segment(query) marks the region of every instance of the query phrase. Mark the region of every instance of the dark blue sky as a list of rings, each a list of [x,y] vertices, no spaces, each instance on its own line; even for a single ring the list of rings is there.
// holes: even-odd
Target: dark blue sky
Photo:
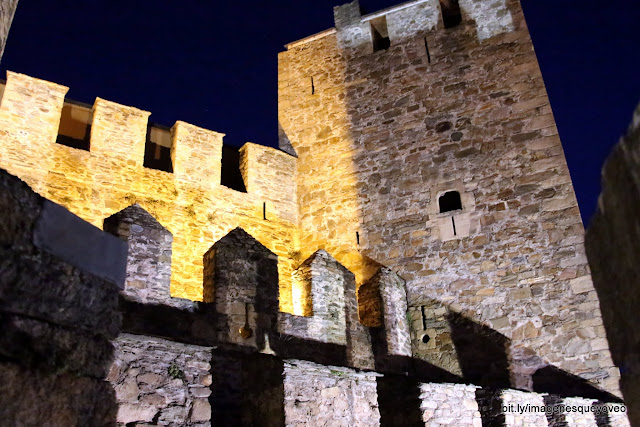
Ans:
[[[273,2],[246,0],[242,2],[139,0],[94,0],[83,2],[75,0],[20,0],[2,63],[2,74],[7,69],[70,86],[69,98],[91,104],[96,96],[151,111],[151,122],[170,126],[178,119],[227,134],[225,142],[238,146],[246,141],[277,146],[277,53],[285,49],[282,45],[333,26],[332,7],[348,0],[302,0]],[[632,0],[613,1],[592,1],[522,0],[565,150],[584,220],[592,216],[599,190],[600,167],[611,147],[625,131],[640,96],[640,3]],[[398,4],[400,0],[361,0],[361,5],[370,12]]]

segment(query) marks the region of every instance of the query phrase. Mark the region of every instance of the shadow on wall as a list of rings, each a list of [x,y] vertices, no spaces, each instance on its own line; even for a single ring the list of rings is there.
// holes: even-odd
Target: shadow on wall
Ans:
[[[124,332],[166,338],[177,342],[217,348],[212,355],[212,374],[216,380],[210,400],[214,415],[232,421],[244,413],[281,418],[283,359],[302,359],[325,365],[361,367],[355,360],[366,360],[371,341],[374,369],[385,376],[378,378],[379,410],[385,425],[412,425],[420,416],[420,403],[424,397],[420,384],[472,384],[484,388],[477,393],[477,400],[483,417],[492,422],[504,416],[500,411],[501,391],[519,384],[532,391],[555,394],[561,397],[578,395],[606,401],[617,401],[579,378],[552,367],[544,367],[531,353],[512,350],[510,340],[493,330],[447,308],[439,339],[447,335],[449,342],[440,341],[437,345],[453,349],[461,371],[460,377],[429,362],[411,357],[390,355],[388,332],[384,326],[366,328],[357,320],[354,276],[325,251],[319,250],[299,267],[300,279],[306,281],[313,303],[311,317],[296,316],[295,326],[283,333],[279,328],[277,256],[239,227],[213,245],[204,257],[206,303],[197,303],[171,297],[169,293],[170,249],[171,234],[141,207],[134,205],[105,220],[105,229],[126,241],[130,247],[127,263],[127,285],[119,297]],[[252,398],[267,390],[271,393],[269,399],[262,401]],[[153,268],[148,269],[148,254],[156,254]],[[350,323],[349,316],[354,316],[357,326]],[[385,317],[386,310],[373,310]],[[432,301],[432,306],[443,305],[437,301]],[[390,286],[379,280],[378,286]],[[383,318],[379,325],[390,323]]]
[[[199,303],[195,312],[162,306],[152,306],[121,300],[121,308],[125,311],[123,330],[139,334],[161,336],[177,341],[216,346],[211,361],[214,383],[210,400],[214,419],[223,419],[234,425],[254,425],[250,424],[237,424],[237,420],[283,419],[283,359],[300,359],[333,366],[347,366],[346,347],[271,332],[268,338],[275,356],[257,353],[255,348],[220,342],[210,328],[215,312],[206,310],[211,304]],[[503,418],[501,394],[502,389],[510,388],[509,376],[513,364],[508,353],[509,340],[489,328],[477,324],[458,314],[449,316],[453,339],[465,376],[459,377],[421,360],[408,357],[384,355],[385,340],[381,335],[382,328],[370,328],[373,338],[376,358],[376,371],[383,373],[377,380],[378,402],[382,426],[416,425],[422,419],[420,383],[459,384],[475,384],[481,386],[476,395],[482,418],[489,425]],[[565,397],[579,396],[607,402],[620,402],[617,398],[592,386],[585,380],[549,366],[538,370],[532,376],[533,392],[553,394],[558,401]]]
[[[196,303],[184,308],[168,306],[176,299],[167,295],[168,301],[150,304],[132,300],[135,296],[121,295],[120,309],[123,314],[123,331],[134,334],[156,336],[183,343],[215,347],[211,364],[214,381],[213,393],[210,399],[214,415],[230,421],[243,415],[281,417],[282,359],[300,359],[331,366],[354,366],[348,345],[323,342],[278,331],[278,288],[277,257],[239,227],[213,245],[205,257],[205,285],[210,303]],[[455,375],[439,366],[413,357],[389,355],[384,326],[358,329],[349,327],[346,321],[342,324],[348,335],[360,334],[371,337],[375,370],[385,375],[377,379],[379,409],[384,425],[413,425],[421,416],[421,383],[440,384],[473,384],[483,388],[475,395],[483,417],[489,423],[501,418],[501,390],[523,386],[526,390],[566,397],[577,395],[609,402],[618,402],[616,398],[592,386],[585,380],[544,364],[527,351],[513,351],[510,340],[492,329],[477,323],[459,313],[448,310],[443,327],[444,335],[448,336],[462,375]],[[342,281],[344,289],[334,290],[322,301],[327,302],[340,295],[344,295],[333,302],[347,311],[345,300],[356,296],[346,296],[345,289],[353,287],[353,276],[324,251],[318,251],[307,265],[312,280],[324,279],[310,286],[328,286],[327,277]],[[254,397],[269,391],[269,399],[256,401]],[[305,326],[313,325],[327,327],[326,323],[309,323]],[[145,223],[152,223],[145,214]]]

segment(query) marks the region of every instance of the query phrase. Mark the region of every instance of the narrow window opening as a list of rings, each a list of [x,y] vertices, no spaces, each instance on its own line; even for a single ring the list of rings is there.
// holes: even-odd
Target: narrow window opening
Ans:
[[[169,128],[155,124],[148,124],[143,165],[148,168],[173,173],[173,168],[171,158],[171,133]]]
[[[420,307],[421,311],[422,324],[423,330],[426,330],[427,328],[426,319],[425,306],[422,306]]]
[[[266,202],[263,202],[263,220],[267,220],[266,211]]]
[[[455,191],[450,191],[445,193],[439,197],[439,203],[440,213],[444,213],[457,210],[461,210],[462,208],[461,200],[459,192]]]
[[[360,238],[359,233],[360,232],[356,231],[356,236],[357,244],[359,247],[360,243]]]
[[[87,151],[90,151],[90,138],[92,115],[92,111],[91,107],[81,104],[73,102],[65,102],[62,109],[59,127],[56,143],[70,147]]]
[[[223,145],[222,149],[221,170],[221,185],[237,191],[246,193],[246,189],[240,168],[240,155],[238,149],[234,147],[226,145]]]
[[[454,217],[451,217],[453,229],[453,233],[455,237],[457,235],[455,222]]]
[[[445,28],[452,28],[459,25],[462,21],[462,16],[458,0],[439,0],[442,12],[443,23]]]
[[[387,25],[386,16],[381,17],[377,18],[370,21],[371,30],[373,47],[373,51],[387,50],[390,46],[390,40],[388,32]]]
[[[425,36],[424,41],[426,50],[427,60],[428,58],[428,63],[431,64],[431,59],[430,52],[427,39]]]
[[[311,93],[312,95],[315,94],[315,90],[314,79],[313,77],[310,77],[311,85]]]

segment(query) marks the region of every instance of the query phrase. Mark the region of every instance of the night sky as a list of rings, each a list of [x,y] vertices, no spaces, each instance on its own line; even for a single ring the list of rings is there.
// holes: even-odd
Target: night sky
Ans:
[[[244,1],[235,3],[227,1],[101,0],[20,0],[1,65],[3,76],[6,69],[69,86],[69,98],[92,105],[96,96],[152,112],[150,121],[170,127],[177,119],[227,134],[225,142],[238,147],[247,141],[277,147],[277,53],[284,50],[283,45],[333,26],[332,7],[348,0]],[[600,168],[612,146],[626,130],[640,95],[640,2],[629,0],[616,1],[598,0],[575,1],[521,0],[549,94],[585,224],[594,211],[599,190]],[[361,6],[369,12],[399,4],[402,0],[360,0]]]

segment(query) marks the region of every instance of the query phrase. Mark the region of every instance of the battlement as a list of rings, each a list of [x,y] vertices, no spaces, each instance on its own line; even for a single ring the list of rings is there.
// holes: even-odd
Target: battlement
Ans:
[[[224,134],[178,120],[171,128],[150,124],[150,112],[99,98],[90,106],[67,101],[65,86],[9,71],[0,106],[0,165],[50,201],[45,202],[0,170],[1,240],[5,240],[1,284],[10,291],[0,298],[2,320],[46,307],[48,316],[8,322],[1,367],[42,360],[50,367],[79,366],[80,359],[103,362],[120,323],[124,334],[115,339],[116,358],[107,375],[119,405],[117,419],[121,426],[144,423],[204,425],[212,419],[221,424],[432,425],[625,425],[624,419],[575,418],[566,407],[599,408],[610,402],[616,413],[619,373],[610,356],[602,315],[584,252],[582,224],[551,109],[518,0],[416,0],[364,15],[357,0],[334,8],[335,28],[290,44],[279,56],[279,138],[284,151],[249,143],[233,153],[223,144]],[[24,387],[12,386],[7,402],[41,402],[37,395],[20,395]],[[35,378],[39,395],[55,396],[58,390],[82,390],[86,387],[53,387]],[[551,414],[519,414],[508,406],[549,406]],[[225,154],[233,158],[238,186],[225,180]],[[89,366],[92,378],[106,388],[104,366]],[[54,337],[41,320],[64,320]],[[85,342],[76,340],[70,329],[79,326]]]
[[[170,153],[171,170],[176,179],[193,182],[203,187],[221,185],[222,146],[224,134],[198,127],[179,120],[170,130],[148,124],[150,112],[98,98],[92,107],[64,101],[67,87],[13,72],[8,72],[0,112],[18,123],[32,140],[39,139],[43,148],[48,143],[56,142],[89,152],[92,157],[100,157],[114,166],[131,169],[138,169],[147,166],[146,147],[150,144],[156,161],[167,148]],[[271,182],[263,178],[261,183],[257,185],[255,175],[279,176],[279,180],[273,180],[274,187],[282,183],[283,173],[295,163],[295,159],[283,152],[248,142],[240,151],[243,176],[248,192],[269,196]],[[263,155],[269,157],[269,161],[264,160]]]
[[[498,34],[513,31],[513,18],[508,6],[508,0],[501,0],[493,3],[468,0],[413,0],[362,16],[358,0],[349,3],[334,7],[334,15],[335,27],[287,44],[285,49],[290,50],[331,35],[336,34],[342,45],[348,48],[371,45],[373,50],[384,49],[395,42],[400,42],[410,38],[424,36],[427,32],[440,28],[451,28],[461,24],[476,25],[478,40],[484,40]]]
[[[65,207],[100,228],[104,219],[137,202],[175,235],[173,246],[172,293],[177,296],[198,300],[202,299],[202,257],[212,244],[234,228],[241,226],[264,241],[282,260],[279,264],[283,278],[294,267],[288,253],[296,251],[297,200],[294,180],[297,158],[273,148],[247,142],[239,151],[236,172],[241,177],[245,191],[238,191],[224,186],[221,177],[224,134],[179,121],[169,129],[149,124],[150,112],[98,98],[92,107],[64,100],[68,87],[9,71],[0,106],[0,166],[21,177],[42,195]],[[290,279],[283,279],[283,301],[290,301]]]
[[[171,233],[139,205],[131,206],[105,220],[105,230],[119,239],[97,230],[59,206],[40,198],[18,179],[0,170],[2,224],[0,237],[5,244],[3,261],[16,268],[3,269],[0,313],[4,320],[1,374],[11,382],[2,402],[18,402],[8,406],[9,422],[25,419],[21,408],[27,408],[34,425],[59,414],[50,410],[49,402],[65,399],[64,417],[86,418],[81,424],[127,424],[138,421],[171,420],[184,424],[232,418],[229,409],[248,406],[243,419],[311,423],[323,420],[332,425],[344,419],[378,425],[392,417],[397,425],[448,424],[454,418],[459,425],[475,426],[487,420],[497,425],[550,425],[566,420],[569,425],[628,425],[620,401],[596,389],[569,390],[569,394],[554,390],[553,376],[566,380],[557,369],[551,377],[532,375],[544,389],[536,391],[487,386],[486,379],[465,372],[463,376],[437,374],[432,367],[424,373],[418,361],[397,352],[401,325],[392,326],[405,298],[402,280],[388,269],[381,269],[366,287],[377,286],[382,299],[392,307],[381,313],[389,348],[376,348],[369,335],[377,328],[367,329],[357,320],[354,275],[321,249],[297,268],[300,281],[310,281],[311,316],[299,318],[308,329],[287,330],[288,322],[277,321],[277,256],[239,227],[215,243],[205,256],[206,285],[215,289],[207,303],[195,304],[169,296],[168,267],[171,261]],[[453,341],[473,348],[473,359],[466,360],[464,346],[455,345],[461,365],[496,374],[495,361],[476,357],[486,350],[454,328],[450,331]],[[525,405],[551,406],[548,415],[535,411],[525,415],[519,408]],[[379,357],[396,356],[401,366],[379,365]],[[36,375],[38,380],[17,386],[23,375]],[[77,405],[76,387],[83,389],[83,411]],[[74,382],[57,383],[61,368]],[[31,401],[17,392],[24,390],[42,397]],[[85,407],[110,408],[109,412],[85,411]],[[579,415],[565,407],[583,407]],[[598,424],[590,408],[599,408]]]

